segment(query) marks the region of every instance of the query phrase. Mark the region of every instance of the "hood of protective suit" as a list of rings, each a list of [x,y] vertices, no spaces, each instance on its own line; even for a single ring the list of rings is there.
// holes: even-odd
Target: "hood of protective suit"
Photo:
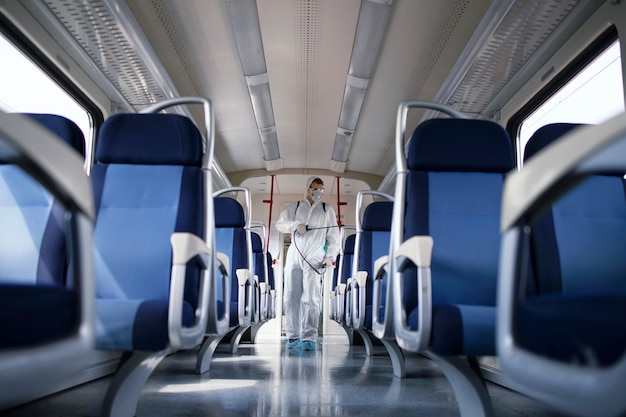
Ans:
[[[305,190],[304,193],[304,197],[307,198],[308,194],[308,190],[315,179],[319,179],[320,178],[316,176],[312,176],[307,179]]]

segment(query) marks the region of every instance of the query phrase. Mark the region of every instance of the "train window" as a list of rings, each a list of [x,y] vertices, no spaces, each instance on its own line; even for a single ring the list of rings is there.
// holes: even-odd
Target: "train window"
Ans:
[[[91,156],[92,139],[94,132],[94,124],[90,113],[37,65],[30,60],[25,54],[6,38],[0,35],[0,54],[3,63],[0,67],[0,109],[5,112],[51,113],[63,116],[75,122],[82,131],[86,139],[86,154]],[[89,157],[85,164],[87,170],[89,167]]]
[[[568,81],[552,90],[550,96],[522,119],[516,130],[518,132],[516,146],[518,167],[522,165],[523,150],[530,136],[539,128],[547,124],[557,122],[598,124],[624,111],[624,102],[622,70],[619,40],[614,39],[598,55],[597,50],[595,56],[579,69],[574,76],[568,77]]]

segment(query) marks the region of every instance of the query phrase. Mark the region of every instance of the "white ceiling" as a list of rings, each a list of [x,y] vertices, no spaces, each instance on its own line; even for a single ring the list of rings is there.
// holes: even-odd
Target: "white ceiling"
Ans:
[[[491,2],[487,0],[441,1],[396,0],[392,7],[388,30],[382,47],[381,60],[374,72],[355,134],[345,173],[339,174],[329,170],[358,19],[361,0],[264,0],[257,3],[279,147],[284,169],[276,172],[266,172],[260,141],[227,10],[225,1],[188,0],[183,2],[129,0],[130,5],[148,38],[164,40],[154,45],[159,58],[171,76],[181,95],[206,95],[215,103],[216,129],[216,157],[234,185],[240,185],[249,177],[261,177],[246,182],[253,192],[261,192],[261,182],[267,182],[270,174],[291,174],[341,176],[355,188],[376,188],[392,166],[394,158],[395,113],[399,102],[414,99],[432,99],[471,36]],[[289,179],[277,176],[280,193],[300,193],[301,179]]]
[[[535,55],[538,48],[558,48],[568,34],[557,33],[561,21],[569,17],[583,21],[603,2],[570,0],[538,2],[475,0],[394,0],[382,45],[352,141],[345,172],[339,174],[329,168],[362,0],[227,0],[236,2],[251,1],[257,6],[282,167],[268,172],[225,0],[129,0],[125,3],[99,0],[78,3],[73,0],[44,0],[40,3],[23,1],[24,6],[45,16],[46,29],[57,34],[64,47],[83,67],[110,97],[113,111],[135,111],[164,98],[175,96],[203,96],[213,99],[216,124],[215,153],[222,171],[233,186],[248,185],[253,193],[262,193],[272,173],[281,194],[301,194],[303,177],[318,175],[332,181],[338,174],[346,189],[369,188],[388,192],[392,186],[396,113],[399,103],[410,100],[431,100],[450,105],[482,119],[494,117],[502,104],[526,82],[518,73],[531,74],[544,63],[532,60],[537,55],[550,57],[550,51]],[[423,116],[423,111],[409,115],[409,132]],[[192,110],[192,116],[201,121],[200,110]]]

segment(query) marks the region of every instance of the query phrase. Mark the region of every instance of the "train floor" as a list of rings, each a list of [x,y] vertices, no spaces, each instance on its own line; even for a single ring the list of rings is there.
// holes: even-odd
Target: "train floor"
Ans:
[[[150,377],[141,395],[137,411],[137,417],[184,416],[202,417],[233,416],[249,417],[272,416],[353,416],[374,417],[431,416],[443,417],[460,415],[454,395],[446,379],[433,362],[419,355],[406,355],[407,377],[402,379],[393,376],[390,360],[382,346],[375,346],[375,356],[367,356],[363,346],[350,346],[346,343],[320,340],[315,351],[286,350],[284,338],[261,338],[257,344],[241,344],[236,354],[217,351],[208,372],[202,375],[193,373],[196,351],[179,352],[166,358]],[[14,417],[99,417],[101,402],[111,377],[105,377],[7,411],[1,416]],[[494,415],[500,417],[526,416],[543,417],[556,417],[561,416],[537,402],[501,386],[487,382],[494,409]]]

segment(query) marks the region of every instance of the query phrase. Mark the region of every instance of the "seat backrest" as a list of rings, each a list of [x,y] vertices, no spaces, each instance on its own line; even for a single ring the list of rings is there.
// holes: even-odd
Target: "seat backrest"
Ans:
[[[67,267],[64,210],[48,191],[38,182],[14,164],[0,164],[0,229],[2,233],[0,237],[0,275],[2,283],[31,284],[56,284],[61,285],[65,283]],[[61,116],[50,114],[27,114],[33,119],[45,127],[77,151],[84,158],[85,143],[83,133],[74,122]]]
[[[433,303],[495,306],[500,239],[499,226],[504,175],[514,167],[511,143],[508,135],[503,128],[494,122],[468,119],[431,119],[420,124],[413,133],[407,157],[408,174],[407,178],[403,241],[418,235],[431,235],[434,240],[431,265]],[[404,304],[409,311],[417,305],[416,279],[405,279]],[[415,275],[415,268],[409,268],[404,275]]]
[[[268,284],[271,289],[276,289],[275,284],[274,270],[273,265],[273,261],[271,253],[268,251],[266,252],[267,266],[267,275],[268,273],[267,280]]]
[[[102,126],[96,146],[96,160],[91,172],[97,213],[94,240],[98,299],[168,300],[172,255],[170,237],[173,232],[187,232],[203,238],[204,218],[204,207],[202,171],[202,136],[190,118],[173,114],[120,114],[109,117]],[[186,282],[185,299],[194,309],[198,304],[198,270],[190,266],[186,269],[189,278]]]
[[[551,144],[561,137],[574,129],[585,125],[584,124],[570,123],[552,123],[539,128],[529,139],[525,145],[523,157],[524,161],[526,161],[549,145]]]
[[[365,208],[361,225],[361,230],[357,237],[358,241],[358,251],[355,255],[357,271],[366,271],[368,278],[366,284],[366,305],[372,305],[374,262],[379,258],[389,254],[389,247],[393,207],[393,202],[389,201],[378,201],[370,204]]]
[[[336,282],[333,288],[337,288],[339,284],[347,285],[348,279],[352,277],[353,273],[354,253],[355,248],[356,234],[352,233],[346,237],[343,244],[343,251],[338,255],[334,272],[336,275]],[[346,308],[346,304],[350,302],[348,297],[338,297],[338,303],[342,303],[342,307],[339,307],[337,320],[343,323],[346,319],[345,315],[349,313],[349,308]]]
[[[533,225],[531,243],[531,249],[538,289],[539,293],[561,292],[567,294],[583,293],[588,291],[626,294],[623,278],[626,274],[626,263],[621,261],[626,250],[626,188],[622,172],[617,172],[612,175],[594,175],[587,178],[554,204],[548,212]],[[529,140],[526,147],[525,158],[529,158],[565,134],[582,125],[576,124],[559,123],[547,125],[539,129]],[[581,256],[584,252],[591,255],[590,250],[594,256]],[[594,283],[590,289],[591,278]]]
[[[335,267],[333,270],[331,286],[331,290],[336,290],[338,284],[341,283],[340,277],[342,273],[342,265],[344,254],[346,236],[345,235],[346,231],[346,227],[340,227],[340,238],[343,243],[343,245],[340,251],[337,255],[335,259]]]
[[[238,324],[238,315],[236,307],[239,299],[239,290],[236,269],[250,269],[246,237],[246,232],[245,228],[246,224],[243,207],[236,199],[225,197],[214,197],[215,226],[216,250],[226,255],[230,261],[230,270],[228,273],[231,278],[230,323],[232,327]],[[218,289],[218,293],[221,293],[221,289]]]
[[[253,232],[251,234],[251,238],[253,257],[253,274],[257,276],[260,282],[266,282],[267,278],[266,268],[265,267],[266,257],[263,249],[263,245],[262,240],[259,234]]]
[[[372,318],[371,309],[374,289],[373,285],[374,281],[374,277],[375,261],[379,258],[389,254],[389,246],[391,235],[391,228],[393,208],[393,201],[378,201],[370,204],[366,207],[361,224],[361,230],[357,237],[355,260],[356,264],[353,269],[367,272],[367,279],[365,285],[365,306],[366,308],[364,325],[366,329],[372,329]],[[383,284],[382,305],[384,306],[385,302],[386,286],[386,280]],[[380,309],[381,321],[384,316],[384,309]]]
[[[338,284],[346,284],[348,279],[352,276],[353,272],[354,253],[356,237],[356,234],[351,234],[345,239],[343,252],[339,262],[341,262],[341,269],[340,273],[338,277]]]

